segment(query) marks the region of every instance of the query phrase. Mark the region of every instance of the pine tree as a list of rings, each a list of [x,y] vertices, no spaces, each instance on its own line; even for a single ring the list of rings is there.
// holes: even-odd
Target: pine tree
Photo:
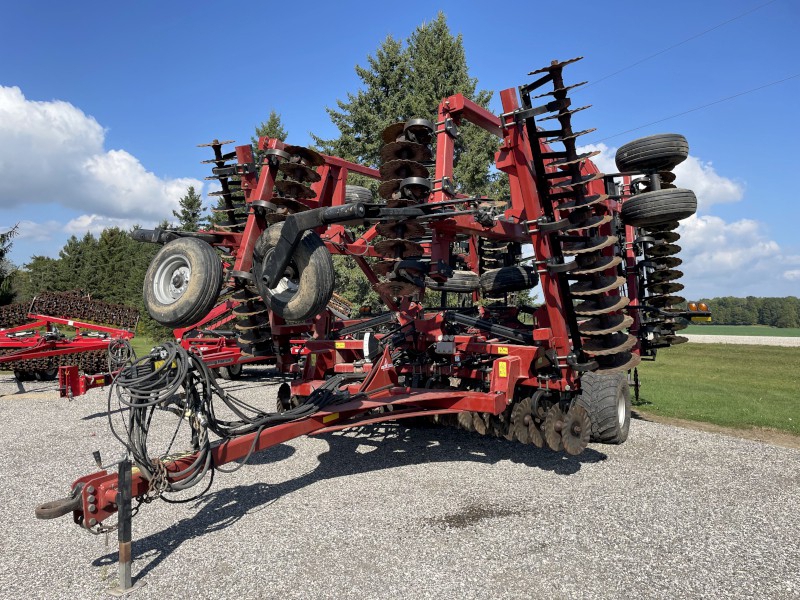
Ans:
[[[268,120],[255,127],[255,136],[251,137],[254,158],[256,159],[256,164],[260,164],[263,157],[262,152],[258,150],[258,144],[260,137],[265,137],[276,138],[284,142],[289,135],[282,123],[280,115],[273,109],[270,113]]]
[[[356,93],[348,93],[346,100],[337,100],[337,108],[328,108],[330,119],[340,132],[338,138],[327,140],[314,136],[315,143],[323,152],[372,167],[380,165],[381,133],[390,124],[413,117],[422,117],[436,122],[438,105],[446,97],[460,93],[484,107],[488,106],[493,93],[478,89],[477,79],[470,77],[461,35],[453,36],[448,27],[445,16],[441,11],[433,21],[419,26],[405,42],[388,36],[373,54],[368,56],[366,66],[356,65],[356,73],[363,85]],[[508,196],[507,176],[490,170],[499,141],[494,136],[464,121],[459,128],[461,134],[456,143],[454,177],[458,191],[470,194]],[[334,261],[337,282],[336,291],[351,300],[373,300],[376,296],[369,287],[362,286],[363,276],[352,260],[340,259]],[[368,186],[375,191],[377,183],[364,177],[350,175],[348,183]]]
[[[347,93],[347,101],[337,100],[338,110],[329,108],[327,111],[333,123],[340,131],[339,137],[330,141],[314,136],[315,143],[325,152],[355,162],[374,167],[378,167],[382,130],[390,124],[408,118],[412,109],[409,97],[410,66],[408,53],[401,41],[388,36],[382,43],[373,56],[367,56],[368,67],[357,65],[354,69],[365,86],[354,95]]]
[[[16,225],[7,232],[0,234],[0,305],[10,304],[14,298],[14,291],[12,287],[14,268],[7,259],[7,255],[12,246],[12,239],[18,234],[18,226]]]
[[[92,233],[88,232],[79,240],[75,235],[71,236],[65,245],[59,252],[59,258],[56,270],[55,288],[59,290],[92,290],[95,286],[98,275],[96,258],[97,240]]]
[[[438,105],[445,97],[460,93],[483,107],[487,107],[492,95],[491,91],[477,89],[477,80],[469,76],[462,36],[452,36],[444,15],[441,11],[434,21],[420,25],[404,43],[388,36],[374,54],[367,57],[367,67],[356,66],[356,73],[364,86],[355,94],[347,94],[347,101],[337,100],[338,109],[327,109],[331,119],[341,133],[337,139],[327,140],[315,137],[315,141],[324,151],[352,161],[375,167],[380,165],[381,131],[392,123],[412,117],[422,117],[436,122]],[[497,184],[500,176],[489,171],[499,142],[494,136],[465,122],[459,129],[461,133],[456,145],[454,174],[459,191],[472,194],[487,194],[495,189],[503,191]]]
[[[179,219],[178,226],[181,230],[188,231],[197,231],[201,225],[203,209],[201,196],[196,193],[194,186],[189,186],[186,195],[179,200],[180,212],[172,210],[172,214]]]

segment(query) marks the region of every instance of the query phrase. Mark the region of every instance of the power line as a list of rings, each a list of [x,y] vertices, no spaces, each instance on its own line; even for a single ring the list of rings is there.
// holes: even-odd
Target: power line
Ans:
[[[684,115],[693,112],[745,95],[795,78],[800,77],[800,72],[786,78],[768,83],[718,100],[666,117],[657,120],[634,128],[623,131],[619,133],[589,142],[591,144],[595,144],[628,133]]]
[[[667,52],[675,48],[715,30],[765,7],[775,2],[777,0],[770,0],[767,2],[757,6],[739,15],[725,21],[717,25],[681,41],[662,50],[637,61],[627,66],[601,78],[593,81],[581,88],[583,90],[623,72],[651,59]]]

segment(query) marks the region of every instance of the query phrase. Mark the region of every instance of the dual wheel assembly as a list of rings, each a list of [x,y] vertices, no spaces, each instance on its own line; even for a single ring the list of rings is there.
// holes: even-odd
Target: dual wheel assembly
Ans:
[[[633,195],[624,202],[621,211],[622,222],[636,228],[636,236],[632,241],[640,259],[637,264],[639,285],[640,323],[640,336],[643,351],[684,343],[688,339],[675,333],[686,326],[682,319],[670,316],[670,312],[679,312],[677,306],[686,303],[685,298],[676,294],[685,288],[678,280],[684,275],[678,268],[683,262],[676,256],[682,248],[677,244],[681,235],[676,231],[680,221],[693,215],[697,209],[697,200],[693,190],[678,188],[675,184],[674,168],[688,157],[689,146],[685,138],[678,134],[658,134],[633,141],[620,147],[615,157],[618,169],[624,173],[634,173],[630,186]]]
[[[226,231],[240,232],[244,227],[243,211],[253,211],[269,225],[256,240],[251,273],[232,270],[233,255],[221,255],[207,242],[191,235],[173,240],[163,246],[151,262],[145,277],[143,293],[147,311],[157,322],[170,327],[184,327],[196,324],[219,302],[223,282],[228,281],[233,300],[239,304],[234,308],[237,342],[246,356],[266,355],[272,353],[268,314],[271,310],[289,322],[302,322],[321,312],[330,300],[333,292],[333,267],[331,258],[318,234],[312,231],[305,232],[276,288],[267,288],[263,280],[263,265],[280,239],[284,221],[288,215],[311,209],[308,203],[316,194],[307,184],[320,180],[315,168],[323,163],[322,157],[313,150],[297,146],[287,146],[282,150],[272,149],[264,152],[264,159],[282,177],[275,182],[275,194],[269,201],[236,202],[238,192],[234,182],[223,176],[215,176],[223,185],[221,206],[215,212],[224,214],[225,220],[214,227]],[[216,157],[207,162],[216,163],[215,172],[227,173],[227,161],[235,160],[235,153],[223,154],[220,147],[224,142],[215,141],[210,144]]]

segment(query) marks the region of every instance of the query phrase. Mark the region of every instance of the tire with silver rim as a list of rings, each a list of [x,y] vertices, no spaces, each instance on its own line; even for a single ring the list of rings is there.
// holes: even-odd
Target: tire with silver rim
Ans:
[[[145,276],[143,292],[145,307],[152,318],[161,324],[170,327],[184,327],[196,323],[208,313],[215,304],[222,282],[222,264],[214,249],[207,243],[199,239],[186,237],[176,239],[164,245],[151,262]]]
[[[274,289],[267,288],[264,279],[264,264],[280,239],[283,223],[277,223],[265,230],[257,240],[254,252],[253,271],[258,291],[268,308],[278,316],[290,322],[301,322],[312,318],[324,310],[332,296],[334,287],[334,271],[332,258],[319,235],[312,231],[305,231],[285,270],[284,274]]]
[[[628,437],[631,415],[631,405],[630,392],[626,374],[622,373],[603,374],[590,372],[585,374],[581,378],[581,393],[576,400],[577,405],[581,406],[588,412],[591,423],[591,441],[610,444],[620,444],[626,441]]]
[[[235,363],[224,367],[220,367],[217,371],[218,376],[225,380],[233,380],[237,379],[241,376],[242,370],[242,363]]]

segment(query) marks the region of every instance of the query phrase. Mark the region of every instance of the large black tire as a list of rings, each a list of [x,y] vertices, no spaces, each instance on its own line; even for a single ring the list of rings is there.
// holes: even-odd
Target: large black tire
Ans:
[[[280,239],[283,223],[277,223],[265,230],[257,240],[254,253],[253,272],[259,293],[270,310],[280,317],[291,322],[300,322],[310,319],[324,310],[332,296],[334,288],[334,269],[331,256],[318,234],[308,230],[303,236],[295,251],[287,268],[288,272],[275,289],[271,290],[267,288],[263,280],[264,273],[263,268],[268,254],[277,244]]]
[[[500,293],[521,291],[531,289],[537,285],[538,281],[538,275],[535,268],[527,265],[517,265],[504,267],[487,271],[480,276],[480,285],[484,294],[496,294]]]
[[[35,378],[35,373],[31,371],[17,370],[13,371],[15,379],[19,382],[33,381]]]
[[[204,317],[213,307],[217,299],[222,283],[222,266],[220,258],[209,244],[199,239],[186,237],[173,240],[163,246],[150,263],[145,276],[143,290],[144,304],[151,317],[159,323],[168,327],[184,327],[194,324]]]
[[[677,188],[657,190],[636,195],[625,201],[621,210],[621,218],[626,224],[638,227],[644,227],[662,224],[672,221],[678,221],[693,215],[697,209],[697,200],[693,191],[686,189]]]
[[[446,281],[441,283],[426,277],[426,285],[430,291],[439,291],[463,293],[468,293],[480,289],[480,279],[478,275],[472,271],[454,271],[452,276]]]
[[[658,134],[634,140],[620,147],[616,152],[615,161],[620,172],[643,171],[669,171],[682,162],[688,157],[689,147],[686,138],[679,134]]]
[[[217,369],[218,376],[225,380],[233,380],[238,379],[241,375],[243,367],[241,363],[234,363],[234,364]]]
[[[373,194],[368,188],[360,186],[350,185],[346,185],[346,192],[345,194],[346,202],[351,203],[361,202],[364,203],[371,203],[373,200]]]
[[[588,372],[581,377],[581,392],[576,401],[577,405],[582,407],[588,412],[591,423],[591,441],[609,444],[622,444],[628,438],[631,415],[631,405],[630,392],[626,374],[622,373],[601,374]]]

